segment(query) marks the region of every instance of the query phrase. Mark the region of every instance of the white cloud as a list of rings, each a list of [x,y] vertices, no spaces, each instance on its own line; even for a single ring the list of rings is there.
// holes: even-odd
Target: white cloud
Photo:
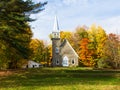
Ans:
[[[74,5],[78,4],[83,6],[87,6],[89,4],[89,0],[62,0],[63,4],[68,5]]]
[[[77,0],[63,0],[63,3],[67,5],[74,4],[78,3],[77,2]]]

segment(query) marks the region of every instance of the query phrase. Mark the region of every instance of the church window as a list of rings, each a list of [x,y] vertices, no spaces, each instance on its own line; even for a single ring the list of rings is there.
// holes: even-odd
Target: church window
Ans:
[[[33,69],[35,67],[33,64]]]
[[[75,62],[74,58],[73,60],[72,58],[72,64],[76,63]]]
[[[57,65],[59,65],[59,59],[57,59],[56,62]]]
[[[56,47],[55,52],[58,53],[59,53],[59,49],[60,48]]]
[[[69,66],[68,59],[68,57],[66,55],[63,59],[62,64],[62,66]]]

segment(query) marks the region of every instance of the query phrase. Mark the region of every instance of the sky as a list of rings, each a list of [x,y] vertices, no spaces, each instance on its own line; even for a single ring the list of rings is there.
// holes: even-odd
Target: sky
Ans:
[[[63,31],[75,31],[75,29],[79,26],[81,26],[85,25],[89,27],[93,24],[97,24],[95,25],[100,26],[107,32],[105,33],[115,33],[120,34],[120,0],[34,0],[32,1],[36,3],[41,2],[48,1],[48,4],[44,6],[45,10],[37,14],[31,15],[32,18],[37,19],[36,21],[30,23],[31,29],[32,27],[33,34],[33,38],[35,38],[43,40],[49,40],[49,35],[53,30],[54,18],[56,14],[57,16],[60,30]]]

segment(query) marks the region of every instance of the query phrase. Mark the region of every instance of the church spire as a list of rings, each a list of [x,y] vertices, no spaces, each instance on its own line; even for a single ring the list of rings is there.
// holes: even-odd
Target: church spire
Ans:
[[[59,38],[60,40],[60,34],[59,27],[58,23],[57,16],[55,16],[54,25],[52,34],[52,38],[57,38],[58,39]]]
[[[55,31],[59,32],[59,28],[57,16],[55,14],[54,24],[53,31]]]

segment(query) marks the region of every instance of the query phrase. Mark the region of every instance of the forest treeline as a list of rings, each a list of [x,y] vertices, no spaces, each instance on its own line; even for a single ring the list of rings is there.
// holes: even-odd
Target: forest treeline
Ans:
[[[73,47],[79,56],[79,62],[80,66],[87,66],[97,68],[120,68],[120,35],[112,33],[108,34],[105,31],[101,26],[97,26],[94,24],[89,27],[89,28],[85,26],[79,27],[78,26],[74,32],[61,32],[61,36],[62,40],[65,38],[69,40],[70,43]]]
[[[26,64],[28,60],[32,60],[45,65],[46,66],[50,66],[52,57],[52,46],[51,44],[47,45],[46,44],[43,40],[36,39],[32,39],[33,34],[28,22],[34,21],[34,19],[30,18],[30,14],[34,14],[44,10],[44,5],[48,4],[46,3],[48,2],[40,3],[34,3],[30,0],[25,0],[27,1],[21,0],[1,0],[0,3],[0,69],[13,68],[20,68],[23,66],[22,65]],[[81,27],[77,27],[73,32],[64,32],[64,30],[60,32],[61,37],[61,41],[63,41],[65,37],[68,40],[79,56],[79,66],[84,66],[98,68],[120,68],[120,35],[112,33],[108,34],[105,31],[102,27],[94,25],[90,26],[89,28],[85,26]]]

